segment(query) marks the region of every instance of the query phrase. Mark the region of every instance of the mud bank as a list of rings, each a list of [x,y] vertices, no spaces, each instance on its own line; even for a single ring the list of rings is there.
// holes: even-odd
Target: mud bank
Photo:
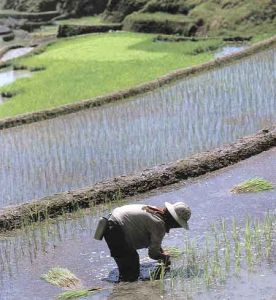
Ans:
[[[276,36],[269,39],[258,43],[240,52],[229,55],[222,58],[218,58],[212,61],[196,66],[175,71],[150,82],[125,90],[103,96],[96,97],[92,99],[82,101],[75,103],[62,106],[52,109],[19,115],[15,117],[7,118],[0,120],[0,130],[13,127],[40,121],[57,117],[63,115],[68,114],[82,110],[100,106],[109,103],[136,96],[156,89],[173,82],[199,73],[217,68],[234,62],[241,59],[257,53],[261,51],[266,50],[276,44]]]
[[[144,170],[142,173],[128,176],[122,176],[98,183],[90,187],[62,193],[36,200],[30,203],[25,203],[20,205],[8,207],[0,210],[0,232],[20,227],[24,224],[41,220],[47,217],[53,218],[67,211],[73,211],[79,208],[85,208],[95,204],[111,201],[118,197],[123,198],[145,192],[160,187],[172,184],[191,177],[196,177],[225,167],[275,146],[276,146],[276,126],[272,128],[263,130],[255,135],[242,138],[235,143],[210,151],[195,155],[190,158],[162,165],[157,166],[153,168]]]

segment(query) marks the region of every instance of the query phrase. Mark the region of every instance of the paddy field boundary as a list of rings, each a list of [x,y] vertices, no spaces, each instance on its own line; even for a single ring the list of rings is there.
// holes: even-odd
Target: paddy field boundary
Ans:
[[[14,117],[10,117],[0,120],[0,130],[49,119],[83,110],[101,106],[103,105],[139,95],[144,93],[149,92],[184,78],[227,65],[239,60],[268,49],[269,48],[275,46],[276,42],[276,36],[257,43],[239,52],[220,58],[218,58],[202,64],[177,70],[169,73],[156,79],[136,86],[131,88],[122,90],[105,95],[96,97],[70,104],[59,106],[55,108],[29,113],[21,114]],[[47,45],[43,44],[40,49]],[[37,48],[33,51],[40,51]]]
[[[19,228],[32,222],[42,221],[46,218],[54,218],[66,212],[71,212],[83,208],[91,207],[97,204],[104,203],[116,200],[116,197],[121,199],[142,193],[168,185],[180,182],[189,178],[197,177],[216,170],[226,167],[276,146],[276,126],[270,128],[264,129],[256,134],[239,139],[235,142],[210,151],[203,152],[182,160],[165,164],[159,165],[136,174],[125,176],[119,176],[93,185],[88,187],[56,194],[21,204],[7,207],[0,209],[0,232],[6,231]]]

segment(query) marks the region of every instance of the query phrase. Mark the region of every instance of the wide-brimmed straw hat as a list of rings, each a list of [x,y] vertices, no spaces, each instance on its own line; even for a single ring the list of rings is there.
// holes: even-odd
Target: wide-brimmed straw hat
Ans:
[[[178,202],[174,204],[173,204],[166,202],[165,201],[165,206],[168,210],[171,215],[180,226],[188,230],[189,228],[187,221],[190,219],[191,214],[191,210],[188,205],[183,202]]]

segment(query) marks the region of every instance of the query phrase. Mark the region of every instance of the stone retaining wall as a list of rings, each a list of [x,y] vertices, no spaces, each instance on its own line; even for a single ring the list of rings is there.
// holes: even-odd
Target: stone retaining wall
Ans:
[[[76,103],[64,105],[51,109],[32,113],[28,113],[0,120],[0,130],[12,127],[19,126],[52,118],[90,108],[97,107],[102,105],[138,95],[150,91],[154,90],[172,82],[201,72],[217,68],[229,64],[233,62],[269,48],[276,44],[276,36],[269,39],[258,43],[242,51],[222,58],[218,58],[209,62],[200,65],[174,71],[155,80],[137,86],[129,89],[102,96],[96,97],[88,100],[84,100]]]
[[[32,202],[8,207],[0,210],[0,232],[20,227],[24,224],[44,219],[46,216],[52,218],[62,214],[67,211],[72,211],[78,208],[85,208],[95,204],[101,203],[114,200],[114,197],[119,193],[122,198],[128,197],[154,189],[181,181],[191,177],[196,177],[225,167],[256,154],[260,153],[276,145],[276,127],[269,129],[263,130],[255,135],[240,139],[236,142],[212,151],[204,152],[183,160],[157,166],[134,175],[117,177],[94,185],[86,188],[57,194],[39,199]]]

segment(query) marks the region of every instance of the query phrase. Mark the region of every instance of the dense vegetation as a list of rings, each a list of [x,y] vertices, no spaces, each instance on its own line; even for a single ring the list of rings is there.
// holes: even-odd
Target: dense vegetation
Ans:
[[[170,33],[178,33],[188,35],[224,35],[241,34],[245,35],[263,32],[274,32],[276,24],[276,2],[273,0],[197,0],[152,0],[148,1],[142,0],[110,0],[104,15],[106,20],[117,21],[124,21],[126,29],[137,31],[157,32]]]
[[[80,16],[98,14],[104,11],[108,0],[47,0],[0,0],[0,7],[3,9],[11,9],[19,11],[36,12],[53,11],[57,10],[63,13],[72,15],[76,16]]]
[[[62,40],[49,46],[44,53],[21,59],[16,62],[17,65],[24,65],[32,68],[36,67],[45,70],[33,73],[32,78],[25,78],[1,89],[12,94],[16,94],[13,98],[1,105],[0,118],[17,114],[49,108],[81,100],[131,87],[156,78],[173,70],[202,63],[212,59],[213,53],[209,50],[214,50],[222,45],[222,40],[218,39],[198,42],[188,41],[184,43],[167,43],[153,42],[154,36],[150,34],[124,33],[106,33],[108,34],[89,35],[81,37]]]
[[[276,0],[169,0],[0,0],[0,7],[7,9],[12,9],[31,12],[57,10],[61,12],[74,16],[94,15],[104,12],[103,16],[106,21],[110,22],[123,22],[126,30],[145,32],[176,33],[192,36],[197,35],[254,35],[261,32],[274,32],[276,24]]]

